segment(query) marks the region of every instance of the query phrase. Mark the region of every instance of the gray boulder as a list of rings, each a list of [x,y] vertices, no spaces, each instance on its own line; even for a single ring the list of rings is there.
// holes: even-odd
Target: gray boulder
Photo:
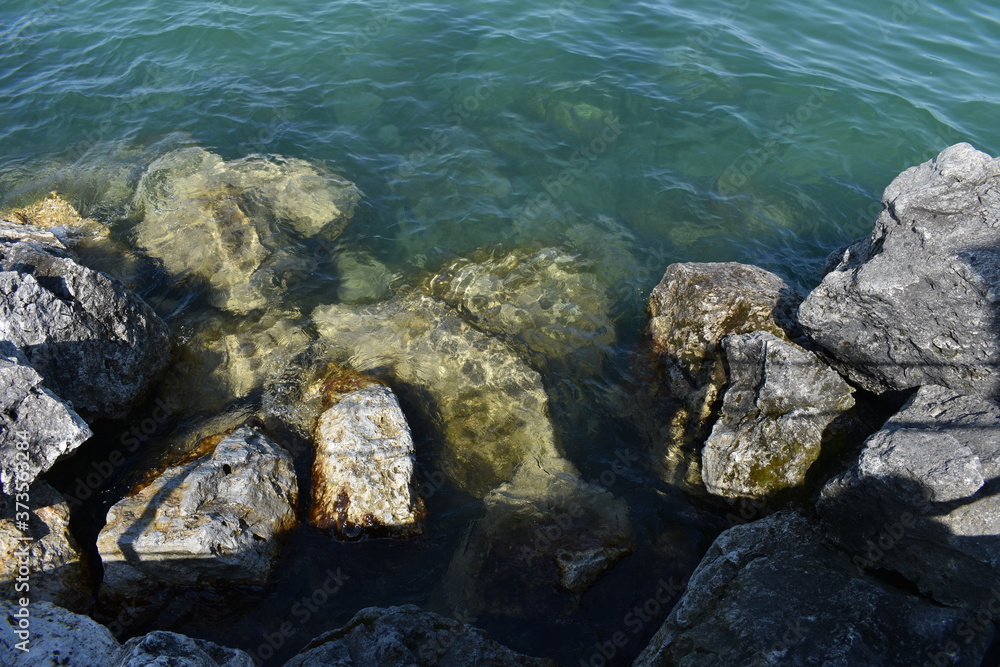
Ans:
[[[255,661],[249,654],[241,650],[221,646],[209,641],[192,638],[172,632],[154,631],[143,636],[130,639],[122,646],[113,662],[109,663],[112,667],[146,667],[150,665],[168,665],[172,667],[254,667]]]
[[[555,662],[519,654],[495,642],[483,631],[455,620],[422,610],[412,604],[397,607],[361,609],[345,626],[316,637],[296,656],[286,663],[284,667],[360,667],[372,665],[383,667],[465,667],[471,665],[479,667],[555,667]]]
[[[298,489],[290,454],[255,428],[244,426],[206,440],[196,459],[170,468],[114,505],[108,512],[107,523],[98,536],[97,546],[105,568],[100,596],[111,602],[122,598],[145,600],[157,589],[184,586],[263,586],[277,563],[280,537],[294,526]]]
[[[363,532],[401,537],[410,536],[422,532],[422,505],[415,491],[415,449],[408,425],[396,398],[389,388],[368,378],[354,376],[353,382],[342,374],[339,379],[352,385],[348,391],[327,393],[332,404],[320,416],[315,429],[316,451],[312,469],[313,498],[310,508],[310,520],[319,528],[332,530],[343,537],[355,537]]]
[[[882,584],[859,573],[842,554],[824,545],[820,527],[795,512],[786,511],[723,532],[716,540],[689,581],[687,590],[655,636],[634,663],[635,667],[742,665],[825,665],[831,667],[870,665],[910,667],[924,663],[979,665],[993,637],[992,625],[966,640],[967,613],[942,607]]]
[[[33,602],[46,601],[66,608],[83,611],[92,601],[94,592],[90,572],[84,553],[69,530],[70,514],[68,504],[57,491],[42,480],[38,480],[27,490],[27,497],[0,495],[0,599],[18,600],[25,593],[17,588],[19,583],[27,583],[30,587],[29,597]],[[17,508],[16,501],[19,497],[27,507],[29,531],[24,532],[17,528],[17,513],[24,508]],[[31,541],[24,541],[20,537],[29,537]],[[26,582],[23,568],[27,566]]]
[[[43,379],[14,345],[0,338],[0,489],[7,494],[26,490],[36,478],[47,470],[57,461],[69,455],[93,434],[86,423],[73,409],[43,385]]]
[[[702,451],[702,476],[708,492],[725,497],[762,499],[779,492],[802,487],[808,470],[819,456],[825,428],[842,413],[854,405],[853,390],[839,375],[821,362],[810,352],[765,331],[726,336],[723,345],[729,365],[729,385],[726,389],[720,414]]]
[[[171,341],[167,326],[150,307],[111,277],[80,265],[68,253],[50,245],[32,241],[0,243],[0,338],[15,345],[44,379],[45,385],[85,417],[123,418],[168,363],[171,355]]]
[[[1000,162],[964,143],[944,149],[936,158],[903,172],[884,190],[881,210],[871,235],[843,249],[839,263],[801,305],[799,316],[804,331],[846,367],[852,380],[872,391],[898,390],[933,384],[946,386],[969,394],[1000,395],[1000,340],[997,336],[1000,262]]]
[[[801,297],[778,276],[757,267],[735,263],[679,263],[670,265],[653,291],[649,303],[650,318],[648,331],[653,355],[653,370],[661,379],[646,383],[648,406],[642,407],[656,422],[654,437],[662,442],[659,465],[666,480],[683,483],[689,489],[700,488],[699,458],[691,455],[704,441],[712,427],[713,415],[727,383],[722,339],[729,335],[765,331],[786,340],[797,334],[795,310]]]
[[[824,488],[817,506],[832,539],[851,553],[858,568],[896,571],[940,603],[977,609],[1000,594],[1000,500],[994,484],[1000,474],[1000,408],[991,401],[964,395],[939,385],[922,387],[908,403],[866,442],[858,461],[847,471],[830,481]]]

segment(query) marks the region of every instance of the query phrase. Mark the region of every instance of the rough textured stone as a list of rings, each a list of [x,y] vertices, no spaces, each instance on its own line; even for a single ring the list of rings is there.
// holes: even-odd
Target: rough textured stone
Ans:
[[[511,477],[516,467],[528,457],[544,458],[558,456],[548,412],[548,399],[539,374],[522,362],[508,345],[469,326],[448,305],[427,296],[410,294],[386,303],[369,306],[319,306],[312,315],[332,358],[344,361],[352,368],[390,380],[393,387],[408,386],[427,404],[426,414],[434,416],[445,440],[441,458],[442,471],[461,489],[480,497]]]
[[[30,597],[32,603],[46,601],[70,609],[83,611],[92,600],[93,594],[90,571],[83,553],[69,529],[70,514],[67,502],[50,486],[40,479],[27,491],[27,500],[18,496],[0,496],[0,596],[9,600],[16,600],[24,594],[15,588],[20,566],[26,564],[30,572]],[[25,533],[16,528],[17,497],[27,506],[29,530]],[[18,537],[31,537],[32,542],[21,541]]]
[[[42,473],[49,469],[56,461],[70,454],[92,435],[86,423],[66,404],[45,387],[41,376],[34,370],[16,347],[4,340],[0,340],[0,488],[5,494],[13,494],[23,486],[22,492]]]
[[[895,571],[916,584],[920,590],[943,604],[977,608],[1000,592],[1000,497],[997,493],[997,481],[1000,476],[1000,408],[991,401],[964,395],[941,386],[922,387],[901,411],[887,421],[882,429],[868,439],[856,464],[826,485],[817,506],[834,541],[853,553],[858,567]]]
[[[253,667],[255,663],[254,659],[244,651],[223,647],[205,640],[195,639],[171,632],[155,631],[142,636],[130,639],[123,645],[112,663],[112,667],[146,667],[150,665],[168,665],[172,667]]]
[[[766,331],[786,340],[797,333],[794,310],[801,298],[778,276],[757,267],[735,263],[680,263],[670,265],[653,291],[649,303],[649,333],[657,370],[662,376],[662,390],[656,381],[645,390],[653,392],[651,411],[656,413],[659,406],[669,405],[667,413],[655,415],[660,422],[655,437],[662,440],[662,472],[669,481],[682,482],[689,488],[700,488],[699,457],[690,455],[704,442],[712,426],[712,414],[727,383],[722,342],[724,336],[759,331]]]
[[[83,416],[122,418],[146,390],[170,360],[171,342],[167,326],[145,303],[107,275],[82,266],[64,251],[35,241],[0,245],[0,338],[16,345],[43,378],[46,386],[72,405]]]
[[[707,489],[713,494],[734,498],[764,498],[778,492],[803,486],[809,468],[819,455],[824,431],[835,418],[854,405],[851,387],[835,372],[823,364],[810,352],[765,331],[725,337],[723,344],[729,365],[729,385],[724,395],[722,409],[702,452],[702,476]]]
[[[631,527],[625,502],[603,489],[583,481],[572,465],[564,459],[550,459],[539,462],[527,461],[510,482],[502,485],[486,497],[484,516],[472,526],[453,559],[444,581],[443,592],[449,612],[460,617],[477,616],[486,612],[514,618],[556,620],[573,612],[579,604],[579,597],[603,574],[632,551]]]
[[[968,620],[962,610],[944,608],[885,586],[859,573],[843,555],[823,545],[823,535],[816,525],[794,512],[787,511],[725,531],[716,540],[689,581],[686,592],[634,665],[640,667],[683,665],[694,667],[716,665],[823,665],[845,667],[858,665],[919,666],[932,655],[946,660],[946,664],[979,664],[993,636],[992,625],[967,642],[962,631]]]
[[[120,645],[109,630],[86,616],[76,614],[47,602],[33,602],[28,608],[30,616],[30,639],[28,652],[19,651],[15,645],[22,640],[16,634],[18,620],[15,616],[21,609],[10,602],[0,602],[0,663],[8,667],[59,667],[63,666],[110,667]]]
[[[136,230],[137,242],[174,274],[189,274],[208,283],[212,304],[241,314],[264,306],[275,290],[283,288],[285,272],[301,271],[302,254],[291,252],[294,234],[333,240],[348,222],[361,195],[355,186],[302,160],[253,156],[227,163],[219,156],[199,148],[185,148],[171,152],[152,163],[140,181],[135,197],[135,206],[145,213]]]
[[[549,363],[570,366],[578,373],[599,370],[605,348],[614,342],[614,330],[610,319],[611,301],[596,275],[582,268],[580,258],[555,248],[547,248],[539,251],[518,250],[456,261],[430,281],[430,292],[470,318],[477,327],[488,332],[507,336],[531,355],[539,355]]]
[[[289,453],[253,427],[244,426],[209,439],[203,445],[210,451],[187,463],[169,468],[147,485],[134,490],[109,510],[107,524],[98,537],[98,548],[104,564],[104,580],[101,590],[102,598],[112,599],[128,596],[140,599],[156,588],[178,586],[206,586],[265,585],[276,563],[281,535],[294,527],[298,488]]]
[[[469,665],[480,667],[556,667],[553,661],[524,656],[496,643],[484,631],[411,605],[394,607],[362,609],[344,626],[315,638],[296,656],[286,663],[284,667],[314,667],[378,665],[385,667],[465,667]]]
[[[422,505],[416,494],[414,481],[415,451],[408,425],[396,398],[389,388],[375,383],[332,396],[333,404],[320,415],[316,428],[316,452],[312,469],[313,497],[309,516],[317,527],[334,530],[340,536],[353,537],[365,532],[403,537],[422,532]]]
[[[946,386],[971,394],[1000,395],[1000,340],[997,335],[1000,268],[1000,162],[964,143],[944,149],[936,158],[903,172],[884,190],[882,208],[870,235],[845,249],[838,264],[800,306],[800,321],[807,334],[849,369],[853,380],[875,392],[934,384]]]

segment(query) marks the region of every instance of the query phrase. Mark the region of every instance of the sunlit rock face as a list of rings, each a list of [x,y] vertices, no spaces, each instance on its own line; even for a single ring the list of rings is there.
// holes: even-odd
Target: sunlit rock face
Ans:
[[[415,454],[412,436],[397,399],[389,388],[359,374],[342,372],[327,378],[326,401],[332,404],[320,415],[315,428],[315,456],[312,468],[313,495],[309,515],[313,524],[344,537],[355,537],[364,533],[402,537],[422,532],[422,505],[416,496],[414,480]]]
[[[284,287],[288,273],[298,271],[301,260],[294,251],[295,238],[314,238],[331,242],[349,221],[361,193],[354,185],[303,160],[253,156],[229,162],[201,148],[186,148],[171,152],[152,163],[140,181],[135,197],[135,207],[145,215],[136,228],[136,241],[148,254],[161,260],[168,271],[192,276],[207,283],[212,304],[241,314],[265,306],[270,298]]]
[[[48,484],[40,480],[28,489],[26,505],[30,515],[28,532],[18,529],[15,517],[24,507],[16,507],[15,496],[0,495],[0,591],[0,598],[16,601],[29,589],[32,602],[47,601],[69,609],[82,610],[92,601],[93,589],[89,570],[83,552],[69,530],[70,511],[67,502]],[[19,592],[16,587],[18,577],[31,588]],[[25,563],[30,573],[26,578],[19,572]],[[30,538],[29,542],[17,538]]]
[[[487,257],[458,260],[430,281],[430,292],[462,312],[482,330],[506,336],[530,357],[539,357],[551,364],[572,366],[575,372],[593,371],[600,367],[603,349],[614,342],[614,330],[610,320],[611,300],[595,274],[586,270],[578,257],[555,248],[536,250],[493,251]]]
[[[104,579],[100,594],[104,599],[145,598],[153,589],[178,586],[204,586],[265,585],[277,561],[280,536],[294,526],[298,489],[290,455],[256,428],[245,426],[206,440],[198,458],[170,468],[113,506],[109,511],[105,528],[100,533],[97,544],[104,566]]]
[[[509,345],[470,326],[445,303],[421,294],[409,294],[372,306],[336,305],[317,307],[313,313],[314,323],[332,357],[350,367],[388,380],[395,387],[406,386],[424,402],[423,412],[433,418],[444,440],[441,456],[442,470],[457,487],[480,498],[513,475],[515,468],[525,459],[559,456],[548,411],[548,400],[539,374],[522,361]]]

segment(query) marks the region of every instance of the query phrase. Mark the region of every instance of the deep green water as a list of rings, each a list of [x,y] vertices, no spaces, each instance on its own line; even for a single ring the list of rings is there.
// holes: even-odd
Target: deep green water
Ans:
[[[1000,8],[990,2],[866,2],[554,0],[546,2],[258,2],[6,0],[0,7],[0,209],[26,202],[54,189],[128,238],[127,199],[138,175],[157,156],[180,145],[198,145],[231,159],[259,152],[317,161],[358,184],[366,196],[342,243],[369,252],[403,275],[417,275],[485,245],[563,242],[575,221],[599,219],[627,242],[630,276],[616,293],[622,357],[640,334],[644,301],[665,266],[673,261],[739,261],[762,265],[807,289],[816,284],[825,254],[870,229],[882,190],[897,173],[962,140],[994,155],[1000,153]],[[368,604],[427,601],[457,539],[477,510],[459,500],[440,509],[447,517],[422,545],[334,545],[315,535],[299,535],[287,550],[276,593],[220,621],[178,612],[176,628],[251,650],[290,613],[295,601],[320,585],[330,564],[344,567],[352,576],[341,595],[299,625],[279,656]],[[606,587],[632,587],[589,602],[591,625],[565,633],[554,622],[494,623],[496,637],[522,650],[575,662],[620,628],[630,600],[643,601],[657,585],[642,578],[640,560]],[[563,424],[565,448],[584,473],[599,474],[622,446],[642,452],[646,444],[609,418],[599,443]],[[607,262],[607,237],[574,238],[576,252]],[[299,288],[316,302],[339,279],[332,269]],[[657,512],[650,498],[627,488],[638,520]],[[588,397],[595,389],[567,375],[551,383]],[[182,304],[166,315],[174,322],[196,320],[199,306]],[[634,656],[643,641],[636,638],[615,660]]]

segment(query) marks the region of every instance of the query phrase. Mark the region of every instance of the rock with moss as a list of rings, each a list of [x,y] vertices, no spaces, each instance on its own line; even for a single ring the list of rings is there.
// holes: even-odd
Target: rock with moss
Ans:
[[[29,583],[32,603],[46,601],[75,611],[84,611],[92,601],[94,592],[86,556],[69,529],[70,513],[66,500],[46,482],[38,480],[22,495],[14,496],[0,495],[0,584],[3,598],[14,601],[23,596],[16,586],[18,578]],[[28,531],[18,530],[15,516],[22,511],[29,512]],[[27,580],[24,579],[23,566],[28,570]],[[27,542],[18,538],[31,538]]]
[[[702,477],[709,492],[723,497],[762,499],[803,487],[809,469],[819,456],[825,430],[839,416],[854,405],[853,390],[837,373],[825,365],[812,353],[767,332],[752,332],[724,337],[723,345],[729,370],[729,382],[719,416],[702,450]]]
[[[668,480],[683,483],[692,490],[701,487],[696,451],[709,434],[720,399],[727,383],[722,339],[730,335],[764,331],[786,341],[798,334],[794,310],[801,298],[780,277],[757,267],[735,263],[682,263],[670,265],[652,293],[649,303],[650,320],[648,330],[653,357],[652,370],[659,377],[648,382],[645,399],[655,420],[656,435],[662,442],[659,453],[662,473]]]
[[[264,306],[273,295],[285,287],[286,275],[300,270],[301,255],[291,254],[295,236],[333,241],[347,223],[361,194],[354,185],[303,160],[279,158],[269,159],[256,156],[225,162],[221,157],[199,148],[186,148],[171,152],[152,163],[138,185],[134,206],[144,215],[136,228],[136,242],[150,255],[161,260],[169,272],[199,279],[207,285],[212,304],[241,314]]]
[[[599,370],[604,350],[614,342],[614,331],[610,318],[611,302],[606,289],[582,264],[580,258],[555,248],[546,248],[538,251],[524,250],[490,252],[487,256],[460,260],[452,264],[430,281],[430,292],[468,316],[477,327],[488,332],[505,336],[532,356],[545,360],[546,364],[573,368],[575,373]]]
[[[371,373],[397,387],[408,387],[442,437],[441,467],[451,482],[468,493],[481,497],[512,476],[518,465],[526,459],[558,456],[548,408],[548,400],[540,375],[523,362],[509,345],[470,326],[450,306],[428,296],[412,293],[375,306],[335,305],[317,307],[312,318],[332,359],[340,360],[356,370]]]
[[[187,586],[228,588],[239,585],[264,586],[277,563],[281,537],[295,525],[298,490],[290,454],[255,427],[245,426],[207,439],[191,460],[171,467],[136,488],[109,510],[106,524],[96,542],[105,569],[100,597],[112,604],[119,600],[149,600],[157,590]]]
[[[315,638],[287,663],[284,667],[325,667],[333,665],[377,665],[389,667],[463,667],[470,665],[489,667],[555,667],[555,662],[519,654],[495,642],[484,631],[453,619],[422,610],[412,604],[394,607],[362,609],[345,625]]]
[[[870,235],[839,251],[836,265],[802,304],[799,317],[807,334],[843,365],[852,380],[871,391],[903,390],[931,384],[950,387],[964,393],[996,397],[1000,391],[1000,340],[997,335],[1000,272],[1000,161],[962,143],[943,150],[937,157],[898,175],[883,193],[882,208]]]

